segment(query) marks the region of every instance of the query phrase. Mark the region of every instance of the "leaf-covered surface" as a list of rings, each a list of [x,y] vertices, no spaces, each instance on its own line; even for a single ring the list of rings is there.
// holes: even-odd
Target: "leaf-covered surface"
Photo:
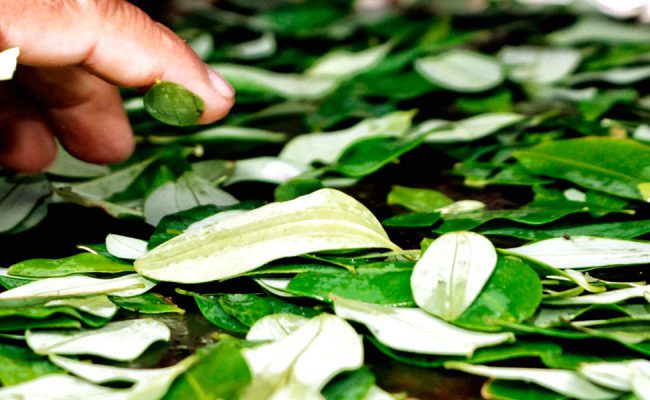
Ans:
[[[346,0],[301,2],[225,0],[203,8],[200,15],[180,16],[171,27],[237,90],[235,108],[221,123],[194,127],[204,108],[199,98],[170,82],[159,82],[144,96],[128,89],[121,92],[139,146],[132,159],[114,166],[94,166],[76,160],[61,148],[55,165],[40,175],[0,171],[0,230],[2,242],[0,281],[0,397],[69,399],[99,396],[112,399],[303,398],[308,399],[475,398],[536,399],[648,397],[650,349],[648,263],[650,176],[649,79],[650,29],[630,18],[624,21],[583,12],[583,7],[528,7],[532,1],[492,2],[462,15],[453,13],[465,2],[418,2],[418,9],[369,12]],[[11,48],[0,57],[9,78],[18,51]],[[96,217],[105,214],[109,228]]]

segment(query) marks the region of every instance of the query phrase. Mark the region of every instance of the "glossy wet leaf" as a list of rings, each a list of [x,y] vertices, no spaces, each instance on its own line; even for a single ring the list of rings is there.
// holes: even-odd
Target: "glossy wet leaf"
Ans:
[[[199,360],[185,372],[174,382],[164,398],[166,400],[183,399],[224,398],[237,398],[249,383],[251,379],[251,373],[246,361],[241,353],[243,345],[240,341],[233,339],[225,339],[214,345],[198,350],[197,355]]]
[[[462,50],[454,50],[449,52],[416,60],[415,67],[420,74],[435,84],[449,90],[461,92],[479,92],[488,90],[500,84],[504,78],[502,67],[491,57],[478,53]]]
[[[98,356],[119,361],[127,361],[137,359],[149,346],[158,341],[168,341],[170,337],[170,330],[164,323],[151,319],[139,319],[115,322],[111,322],[102,328],[91,330],[53,331],[26,331],[26,341],[30,348],[39,354],[80,355],[85,354]]]
[[[547,142],[534,147],[516,152],[514,155],[522,166],[537,174],[570,181],[582,187],[601,191],[615,196],[646,201],[648,197],[639,188],[650,180],[650,170],[646,168],[646,161],[650,155],[650,147],[631,140],[596,137]]]
[[[294,277],[286,288],[289,293],[313,298],[323,301],[328,301],[331,293],[349,299],[363,301],[370,303],[406,306],[415,305],[410,286],[410,277],[413,271],[412,263],[399,263],[371,264],[357,268],[354,273],[344,270],[315,271],[303,272]]]
[[[209,226],[184,233],[157,247],[134,262],[137,272],[153,279],[189,283],[205,282],[232,277],[259,267],[274,260],[317,251],[374,248],[398,249],[387,236],[380,224],[363,205],[347,195],[331,189],[324,189],[290,201],[270,204]]]
[[[574,71],[580,62],[582,57],[579,51],[571,48],[541,47],[525,46],[506,46],[499,51],[498,58],[505,67],[509,78],[514,81],[523,83],[542,84],[550,84],[561,80],[566,77]]]
[[[627,265],[642,264],[650,262],[650,243],[635,241],[584,236],[574,236],[570,238],[564,237],[549,239],[515,248],[507,249],[511,253],[523,255],[540,261],[557,268],[577,268],[596,267],[614,265]]]
[[[31,259],[20,262],[9,267],[9,274],[22,277],[39,278],[69,276],[67,275],[90,273],[98,273],[113,274],[127,272],[133,272],[133,267],[129,264],[114,261],[106,257],[97,254],[85,253],[81,253],[73,256],[57,259]]]
[[[450,355],[456,355],[471,356],[476,349],[488,346],[492,346],[512,340],[512,333],[483,333],[463,329],[435,317],[417,308],[398,308],[355,301],[333,296],[332,298],[336,313],[343,318],[364,324],[381,343],[393,349],[421,354]]]
[[[17,67],[18,59],[20,52],[19,47],[11,47],[0,52],[0,81],[8,80],[12,79],[15,71]]]
[[[622,393],[606,389],[592,383],[574,371],[555,369],[492,367],[481,365],[474,365],[455,362],[448,362],[444,366],[449,369],[453,369],[492,378],[532,382],[571,398],[587,400],[599,399],[601,400],[614,399],[618,398]]]
[[[358,369],[363,364],[363,348],[361,338],[349,324],[339,317],[328,314],[323,314],[312,319],[285,337],[270,343],[243,350],[243,355],[250,367],[253,377],[251,385],[246,389],[241,398],[246,399],[275,398],[319,398],[321,389],[335,376],[342,371]],[[334,345],[337,349],[336,353],[331,351]]]
[[[475,300],[492,274],[497,264],[497,255],[493,245],[483,236],[470,232],[452,232],[439,237],[430,245],[415,265],[411,279],[411,286],[414,298],[419,307],[428,312],[447,321],[452,321],[459,317]]]
[[[502,320],[519,322],[527,320],[535,313],[542,299],[542,285],[536,272],[523,262],[513,257],[500,257],[492,275],[487,281],[483,289],[476,299],[454,322],[459,325],[464,327],[482,330],[499,330],[500,328],[494,324],[494,320]]]
[[[204,101],[197,95],[193,93],[181,85],[173,82],[163,81],[159,81],[148,90],[144,97],[144,104],[145,108],[149,114],[158,120],[166,124],[176,126],[190,126],[196,124],[200,118],[204,110],[205,106]]]
[[[268,315],[283,313],[290,313],[306,317],[313,317],[319,312],[310,307],[297,305],[284,301],[273,296],[269,296],[250,294],[227,294],[217,297],[218,301],[222,309],[228,314],[244,324],[248,326],[252,326],[260,319]]]
[[[208,321],[226,332],[243,333],[248,332],[249,327],[225,311],[219,300],[219,295],[203,295],[196,293],[191,293],[201,313]]]

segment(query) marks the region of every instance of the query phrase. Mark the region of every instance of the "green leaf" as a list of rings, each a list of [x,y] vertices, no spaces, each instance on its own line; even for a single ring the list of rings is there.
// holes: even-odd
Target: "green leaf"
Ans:
[[[631,140],[596,137],[573,139],[549,142],[524,150],[514,153],[515,158],[527,169],[535,173],[569,181],[586,188],[597,190],[616,196],[640,200],[646,200],[640,191],[639,186],[647,183],[650,179],[650,169],[646,168],[646,161],[650,156],[650,147]]]
[[[492,275],[486,283],[483,289],[476,299],[454,322],[459,325],[470,329],[487,330],[500,330],[499,326],[494,325],[494,320],[501,320],[519,322],[526,320],[534,314],[542,299],[542,285],[536,272],[523,262],[513,257],[501,256]]]
[[[397,185],[393,185],[387,197],[387,201],[389,205],[398,205],[416,212],[427,213],[436,212],[441,208],[452,204],[453,200],[440,192],[431,189],[413,188]]]
[[[10,386],[31,380],[44,375],[59,373],[60,369],[43,357],[36,355],[30,350],[19,346],[4,343],[0,345],[0,383],[4,386]]]
[[[411,279],[411,286],[414,298],[419,307],[432,314],[447,321],[454,320],[464,313],[479,295],[495,269],[497,262],[497,255],[493,245],[484,237],[478,234],[470,232],[452,232],[443,235],[436,239],[425,251],[414,267]]]
[[[312,193],[324,187],[322,182],[317,179],[305,179],[298,178],[289,180],[277,186],[274,192],[275,201],[285,201],[292,200],[298,197]]]
[[[504,76],[501,66],[491,57],[478,53],[462,50],[453,50],[437,56],[431,56],[416,60],[415,67],[418,72],[433,83],[449,90],[461,92],[479,92],[491,89],[502,83]]]
[[[490,398],[502,400],[566,400],[567,397],[558,393],[549,390],[535,384],[522,381],[512,381],[500,379],[488,381],[482,388],[481,392]]]
[[[650,262],[650,243],[617,239],[602,238],[585,236],[573,236],[548,239],[519,247],[507,249],[508,252],[531,258],[560,269],[596,267],[615,265],[627,265],[644,264]]]
[[[173,313],[184,314],[185,311],[161,296],[153,293],[146,293],[141,295],[128,297],[117,297],[113,296],[109,299],[119,307],[130,311],[142,314],[152,314]]]
[[[326,76],[347,79],[364,72],[372,68],[381,62],[386,56],[392,47],[390,43],[382,45],[371,47],[358,52],[352,52],[344,50],[335,50],[326,54],[315,62],[306,72],[307,75],[316,76]]]
[[[163,399],[167,400],[186,399],[236,399],[251,381],[251,373],[247,364],[241,353],[243,343],[234,339],[224,339],[214,345],[201,349],[197,352],[198,362],[181,375],[173,384]]]
[[[345,250],[369,248],[380,248],[399,249],[389,239],[378,221],[363,205],[347,195],[332,189],[323,189],[290,201],[270,204],[199,229],[186,232],[157,247],[134,262],[135,269],[140,273],[157,280],[191,283],[205,282],[232,277],[254,269],[274,260],[313,252],[329,250]]]
[[[228,332],[239,333],[248,333],[249,327],[238,320],[225,311],[219,300],[220,296],[206,295],[201,295],[197,293],[191,293],[202,315],[211,323]]]
[[[242,400],[269,398],[318,399],[321,390],[332,378],[342,371],[358,369],[363,363],[363,347],[361,338],[346,321],[330,314],[321,314],[307,322],[286,336],[267,344],[243,350],[243,354],[249,365],[253,374],[253,380],[242,396]],[[336,355],[332,354],[333,347],[337,349]]]
[[[310,271],[300,273],[293,278],[286,289],[289,293],[313,298],[323,301],[328,301],[331,293],[345,298],[377,304],[386,304],[398,306],[410,306],[414,304],[410,286],[410,277],[412,273],[412,263],[408,262],[394,263],[393,262],[370,264],[358,267],[353,273],[346,270]]]
[[[250,294],[229,294],[220,296],[219,295],[218,300],[223,310],[230,315],[247,326],[251,326],[260,319],[268,315],[282,313],[290,313],[307,317],[313,317],[320,313],[311,307],[295,305],[281,300],[273,296],[269,296]]]
[[[381,343],[393,349],[421,354],[452,355],[471,356],[477,348],[496,345],[513,339],[512,333],[485,333],[466,330],[455,326],[415,308],[398,308],[361,302],[332,296],[335,310],[338,316],[364,324]]]
[[[449,143],[466,142],[481,139],[494,133],[502,129],[522,121],[525,117],[519,114],[501,112],[503,113],[487,113],[474,116],[458,121],[452,122],[447,125],[436,126],[437,124],[433,125],[425,140],[428,143]],[[426,121],[416,128],[416,132],[426,131],[427,123]]]
[[[76,255],[60,259],[32,259],[20,262],[9,267],[9,274],[24,277],[36,278],[57,277],[76,274],[91,273],[101,273],[112,274],[126,272],[133,272],[133,268],[130,264],[117,262],[97,254],[85,253],[81,253]]]
[[[144,104],[145,108],[149,114],[158,120],[166,124],[174,126],[190,126],[196,124],[200,118],[205,108],[204,101],[198,96],[179,84],[173,82],[159,81],[149,89],[144,97]]]
[[[30,348],[38,354],[51,354],[74,355],[88,354],[119,361],[130,361],[136,359],[152,344],[158,341],[170,341],[170,330],[164,323],[151,319],[139,319],[115,322],[111,322],[102,328],[93,330],[63,331],[34,331],[30,330],[26,332],[26,341]]]
[[[441,219],[441,214],[438,212],[432,212],[428,213],[424,212],[417,212],[413,213],[409,213],[395,216],[382,221],[382,224],[387,227],[396,228],[420,228],[429,227],[433,225]]]
[[[366,366],[357,370],[343,373],[334,378],[323,390],[322,393],[326,400],[365,400],[370,388],[375,384],[375,378],[371,371]]]
[[[604,400],[618,398],[622,393],[606,389],[592,383],[574,371],[555,369],[492,367],[481,365],[474,365],[457,362],[447,362],[444,367],[451,369],[458,370],[491,378],[531,382],[535,383],[541,386],[559,393],[568,397],[583,400],[600,399]]]
[[[650,233],[650,220],[634,220],[632,221],[608,222],[577,225],[569,222],[547,225],[542,229],[521,226],[503,227],[495,226],[485,227],[478,230],[482,235],[492,235],[507,236],[534,241],[559,237],[586,236],[590,236],[605,237],[623,239],[632,239]]]

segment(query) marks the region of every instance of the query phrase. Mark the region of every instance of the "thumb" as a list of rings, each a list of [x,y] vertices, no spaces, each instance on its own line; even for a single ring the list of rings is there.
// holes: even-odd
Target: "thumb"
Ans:
[[[170,30],[162,25],[151,20],[143,11],[123,0],[35,0],[28,2],[9,0],[0,0],[0,29],[2,33],[0,43],[4,47],[18,46],[22,49],[19,63],[36,67],[57,67],[78,65],[109,82],[119,86],[146,88],[152,85],[158,80],[167,80],[181,84],[201,97],[205,103],[205,110],[199,122],[208,123],[225,116],[232,106],[235,92],[216,72],[202,62],[192,49]]]

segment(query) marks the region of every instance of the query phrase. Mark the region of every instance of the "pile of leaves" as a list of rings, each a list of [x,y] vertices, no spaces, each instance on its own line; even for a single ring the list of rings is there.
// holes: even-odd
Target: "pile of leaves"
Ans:
[[[237,90],[237,104],[226,120],[209,127],[192,126],[201,111],[201,100],[172,82],[160,82],[143,97],[125,90],[125,103],[140,145],[134,158],[114,168],[80,163],[61,150],[56,164],[43,175],[15,175],[3,170],[0,180],[0,230],[5,236],[30,230],[47,217],[48,208],[68,203],[101,208],[114,217],[135,219],[151,226],[151,235],[137,238],[108,232],[104,243],[79,245],[78,255],[24,260],[0,270],[0,321],[0,398],[81,399],[96,397],[115,399],[386,399],[407,397],[375,378],[364,352],[427,369],[453,370],[486,377],[482,396],[501,399],[650,399],[650,287],[647,280],[650,186],[650,27],[552,8],[502,7],[472,15],[434,16],[414,11],[357,13],[348,1],[230,1],[177,22],[174,29]],[[211,327],[201,345],[172,354],[182,335],[170,327],[175,315]]]

